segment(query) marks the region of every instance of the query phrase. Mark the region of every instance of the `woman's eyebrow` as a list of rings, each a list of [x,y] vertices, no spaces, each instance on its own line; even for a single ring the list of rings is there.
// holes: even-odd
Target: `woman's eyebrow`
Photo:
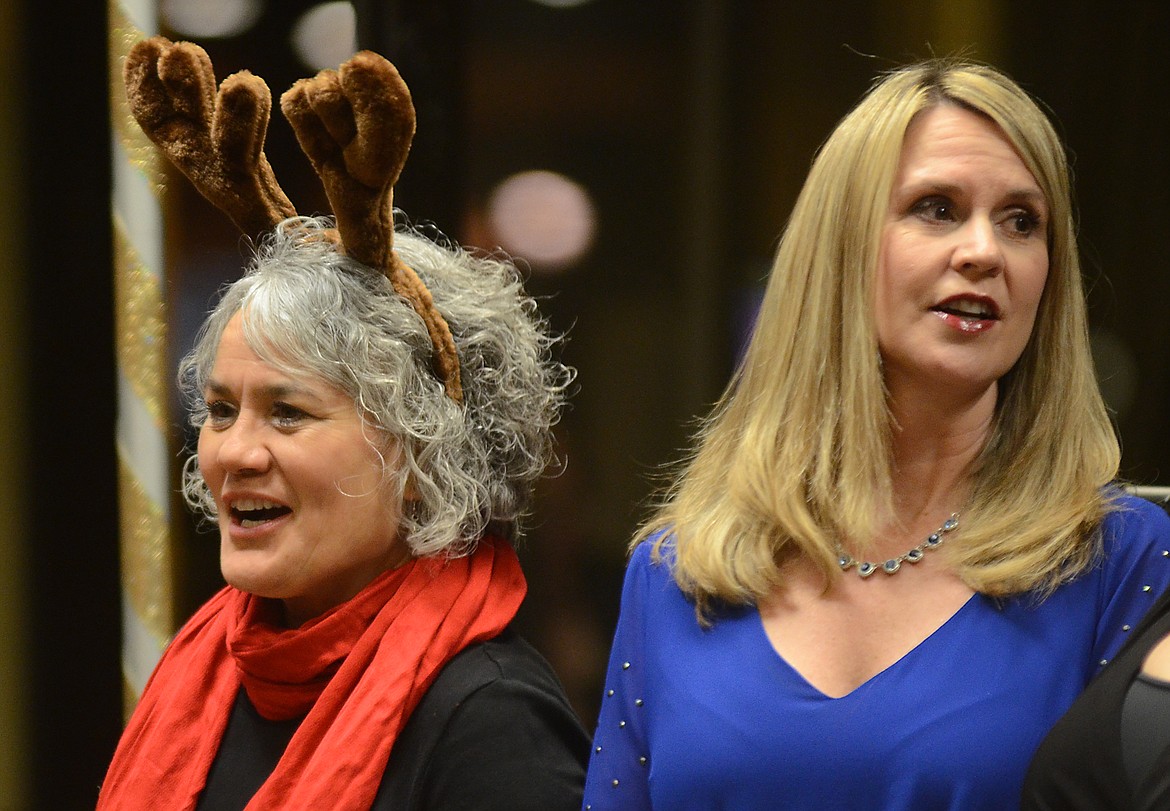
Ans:
[[[318,402],[322,399],[309,388],[289,382],[269,384],[257,387],[254,391],[266,399],[273,400],[296,396]],[[207,381],[205,388],[208,393],[221,397],[228,397],[232,395],[231,387],[213,378]]]

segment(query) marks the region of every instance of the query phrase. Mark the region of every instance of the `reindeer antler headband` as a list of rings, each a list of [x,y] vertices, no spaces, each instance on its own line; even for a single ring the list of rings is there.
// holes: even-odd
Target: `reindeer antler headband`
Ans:
[[[281,98],[281,108],[325,188],[335,218],[340,245],[348,256],[387,275],[395,291],[408,301],[425,322],[433,345],[435,370],[452,400],[462,404],[460,368],[451,331],[422,280],[393,250],[392,190],[405,162],[415,129],[415,112],[408,89],[393,64],[373,52],[362,51],[335,70],[321,71],[315,78],[298,80]],[[271,94],[264,80],[244,70],[227,77],[217,90],[211,61],[205,51],[195,44],[154,37],[134,44],[123,68],[130,109],[143,131],[208,200],[227,214],[242,232],[251,236],[272,228],[297,212],[279,186],[263,150],[271,109]]]

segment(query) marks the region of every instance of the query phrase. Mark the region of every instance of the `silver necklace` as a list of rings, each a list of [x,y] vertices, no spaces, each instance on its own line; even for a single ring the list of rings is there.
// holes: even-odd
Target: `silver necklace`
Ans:
[[[839,545],[837,546],[838,564],[844,572],[855,566],[860,577],[867,578],[880,569],[888,575],[892,575],[899,571],[903,562],[916,563],[924,557],[927,550],[935,549],[943,543],[945,535],[958,527],[959,514],[954,512],[936,531],[932,533],[921,543],[903,554],[880,563],[856,560]]]

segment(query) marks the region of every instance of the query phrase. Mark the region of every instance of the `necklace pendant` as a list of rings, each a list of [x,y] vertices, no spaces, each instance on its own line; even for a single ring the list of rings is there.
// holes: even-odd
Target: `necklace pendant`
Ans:
[[[916,563],[921,560],[922,560],[925,555],[923,549],[916,547],[905,554],[905,560],[910,563]]]
[[[866,561],[858,564],[858,574],[863,578],[868,578],[877,571],[877,565],[871,562]]]
[[[890,559],[884,562],[882,566],[883,571],[888,575],[893,575],[899,570],[901,563],[900,559]]]

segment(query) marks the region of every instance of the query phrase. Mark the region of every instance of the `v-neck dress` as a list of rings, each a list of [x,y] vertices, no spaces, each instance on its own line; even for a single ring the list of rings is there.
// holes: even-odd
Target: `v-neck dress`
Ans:
[[[1147,501],[1126,496],[1104,522],[1102,562],[1043,601],[1027,594],[1000,601],[976,594],[922,643],[849,694],[833,699],[813,687],[773,649],[754,606],[723,611],[706,630],[697,623],[694,608],[672,579],[668,564],[651,560],[649,542],[638,546],[629,563],[587,779],[584,808],[598,810],[753,809],[1011,809],[1017,807],[1025,770],[1039,742],[1170,583],[1170,517]]]

